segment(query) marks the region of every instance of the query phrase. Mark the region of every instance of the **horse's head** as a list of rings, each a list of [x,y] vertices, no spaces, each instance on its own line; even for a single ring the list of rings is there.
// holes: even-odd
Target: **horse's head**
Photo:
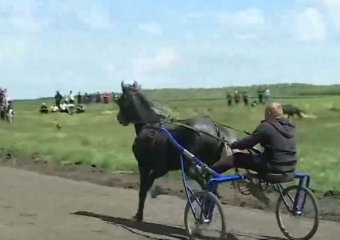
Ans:
[[[122,80],[121,86],[122,90],[122,94],[119,96],[115,96],[114,100],[119,107],[119,113],[117,114],[117,118],[118,122],[124,126],[128,126],[131,122],[133,124],[140,123],[150,121],[154,121],[160,118],[152,103],[147,100],[140,92],[140,87],[136,81],[132,84],[126,84]]]

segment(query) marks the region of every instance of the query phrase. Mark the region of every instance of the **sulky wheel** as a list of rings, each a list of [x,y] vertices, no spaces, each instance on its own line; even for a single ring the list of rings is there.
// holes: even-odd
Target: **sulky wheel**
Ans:
[[[184,215],[184,221],[187,235],[189,236],[190,240],[208,239],[212,239],[227,240],[226,223],[224,214],[221,203],[216,196],[212,193],[208,191],[200,191],[192,195],[186,205]]]
[[[288,239],[293,240],[308,240],[312,238],[316,232],[318,228],[319,224],[319,212],[317,203],[315,198],[312,192],[308,188],[301,186],[299,194],[297,194],[299,186],[290,186],[284,190],[283,195],[279,197],[277,204],[276,211],[276,217],[279,227],[281,231]],[[296,210],[293,209],[294,202],[296,202]],[[295,200],[297,196],[297,201]]]

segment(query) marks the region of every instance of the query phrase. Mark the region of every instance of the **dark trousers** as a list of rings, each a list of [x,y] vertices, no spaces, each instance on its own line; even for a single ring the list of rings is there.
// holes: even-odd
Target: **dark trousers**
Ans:
[[[263,156],[253,152],[251,153],[245,153],[239,152],[233,154],[233,157],[228,157],[217,162],[211,168],[216,172],[221,174],[233,168],[237,168],[250,170],[259,173],[284,173],[291,172],[295,171],[297,161],[295,160],[285,162],[277,163],[265,161],[262,157]]]
[[[263,96],[261,95],[259,95],[259,103],[264,103],[263,98]]]
[[[237,152],[239,153],[234,153],[232,157],[228,157],[219,161],[212,166],[212,170],[213,170],[218,173],[223,173],[233,168],[238,168],[251,170],[257,172],[261,172],[266,171],[266,169],[264,165],[262,160],[261,155],[256,155],[256,154]]]

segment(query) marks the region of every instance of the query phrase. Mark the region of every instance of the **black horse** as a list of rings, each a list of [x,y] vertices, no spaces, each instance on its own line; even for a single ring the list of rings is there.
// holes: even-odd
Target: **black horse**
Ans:
[[[286,104],[282,106],[283,108],[283,113],[289,116],[288,117],[288,118],[293,117],[295,116],[293,115],[297,115],[300,119],[304,116],[301,115],[305,112],[304,111],[295,106],[294,106],[291,104]]]
[[[179,153],[166,136],[152,129],[152,127],[164,122],[163,126],[170,130],[177,141],[184,147],[208,165],[210,166],[222,158],[222,151],[226,150],[226,145],[221,139],[230,142],[237,140],[235,135],[230,131],[207,117],[198,117],[180,121],[182,126],[171,121],[167,121],[167,117],[154,107],[154,105],[139,91],[137,81],[132,85],[126,85],[122,81],[122,95],[114,100],[119,105],[119,112],[117,115],[117,119],[124,127],[134,123],[136,135],[132,149],[138,164],[140,176],[139,205],[137,213],[134,217],[137,221],[142,221],[145,201],[148,192],[156,179],[165,175],[170,171],[180,170],[181,166]],[[204,179],[193,165],[187,162],[185,167],[188,177],[198,182],[203,189],[205,185]]]

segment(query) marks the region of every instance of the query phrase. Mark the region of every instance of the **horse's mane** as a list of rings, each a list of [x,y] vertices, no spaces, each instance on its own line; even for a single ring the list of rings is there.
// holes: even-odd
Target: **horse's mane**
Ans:
[[[142,93],[138,92],[137,91],[136,95],[135,95],[142,104],[147,107],[152,108],[154,107],[154,103],[153,103],[145,97]]]
[[[136,96],[139,101],[145,106],[150,109],[154,111],[156,114],[165,116],[163,112],[155,106],[155,104],[151,101],[146,98],[147,97],[142,94],[143,93],[137,92],[135,96]]]

